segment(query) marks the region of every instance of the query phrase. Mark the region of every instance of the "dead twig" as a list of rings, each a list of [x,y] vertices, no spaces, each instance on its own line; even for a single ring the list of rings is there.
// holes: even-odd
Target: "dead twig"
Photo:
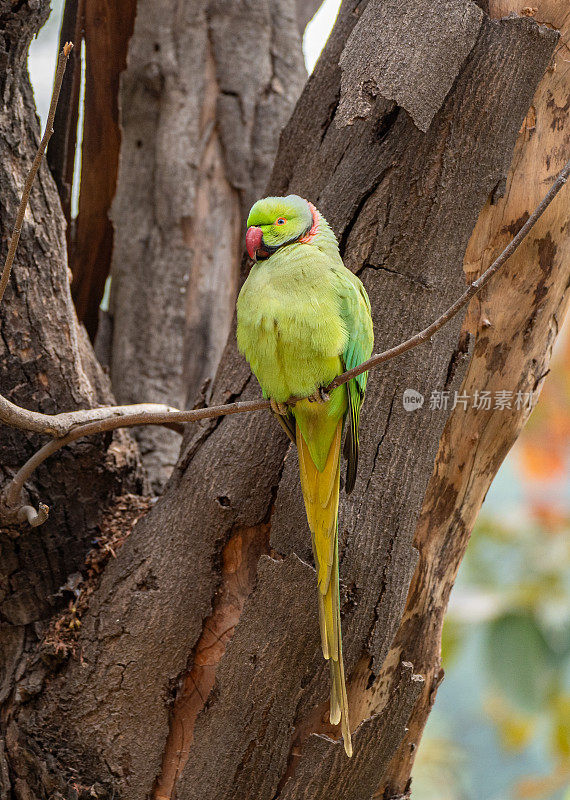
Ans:
[[[149,424],[175,426],[224,415],[270,409],[269,400],[247,401],[186,411],[160,404],[139,404],[120,406],[111,406],[50,415],[23,409],[0,395],[0,421],[20,429],[62,438],[73,432],[77,435],[87,423],[100,423],[93,433],[99,433],[119,428]],[[570,176],[570,160],[557,177],[549,191],[511,242],[487,270],[436,320],[423,330],[396,346],[373,356],[367,361],[335,378],[324,390],[328,393],[362,373],[398,356],[428,340],[460,311],[490,280],[516,250]],[[287,402],[292,406],[302,398],[292,397]]]
[[[50,107],[46,127],[31,168],[27,177],[18,211],[0,281],[0,303],[2,299],[10,276],[11,270],[19,240],[26,209],[34,179],[41,163],[42,158],[48,143],[53,133],[53,125],[57,104],[68,59],[73,47],[73,43],[67,42],[59,55]]]
[[[38,512],[28,505],[20,505],[20,497],[25,483],[36,468],[59,449],[81,438],[125,427],[144,425],[163,425],[176,430],[183,424],[220,416],[270,409],[269,400],[244,401],[223,405],[184,411],[160,404],[142,404],[106,407],[47,415],[22,409],[0,395],[0,421],[13,427],[54,437],[22,466],[0,495],[0,510],[4,518],[12,523],[26,520],[33,526],[42,524],[47,518],[49,508],[42,503]],[[361,374],[406,352],[427,341],[459,312],[493,277],[517,249],[569,178],[570,174],[569,160],[545,196],[513,239],[493,263],[442,315],[426,328],[400,344],[372,357],[358,366],[336,377],[324,390],[327,394]],[[0,302],[9,277],[32,184],[51,134],[55,111],[67,60],[73,45],[68,42],[60,53],[46,130],[26,182],[0,284]],[[286,402],[292,405],[304,398],[293,397]]]
[[[268,400],[238,402],[224,405],[185,411],[181,411],[167,407],[147,405],[112,407],[72,412],[53,416],[24,411],[10,403],[11,412],[20,411],[27,416],[33,414],[34,425],[44,426],[42,432],[49,433],[56,428],[60,437],[46,444],[25,463],[7,486],[2,495],[2,501],[5,509],[17,506],[23,486],[33,472],[43,461],[62,447],[82,437],[120,428],[151,424],[186,423],[225,415],[269,409],[270,404]],[[333,380],[324,390],[328,393],[357,376],[416,347],[429,339],[459,312],[492,278],[516,250],[568,179],[570,175],[570,160],[558,175],[551,188],[513,239],[493,263],[441,316],[425,329],[398,345],[374,356],[357,367],[344,373]],[[292,406],[302,398],[293,397],[287,401]],[[0,402],[0,420],[4,406]],[[9,403],[2,398],[3,403]]]

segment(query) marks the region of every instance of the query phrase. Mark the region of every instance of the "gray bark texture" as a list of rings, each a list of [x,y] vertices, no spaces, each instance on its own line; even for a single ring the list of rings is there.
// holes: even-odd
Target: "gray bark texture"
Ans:
[[[402,392],[410,387],[429,397],[432,390],[458,389],[467,369],[470,342],[457,318],[428,343],[372,372],[362,415],[360,471],[353,495],[341,499],[339,535],[342,619],[355,757],[347,760],[337,733],[327,722],[328,672],[320,648],[310,541],[298,485],[296,453],[275,421],[266,412],[208,420],[188,430],[174,471],[161,498],[138,524],[93,586],[75,643],[76,657],[60,662],[41,692],[23,697],[17,690],[30,673],[23,668],[12,679],[13,691],[4,722],[5,743],[0,753],[0,775],[8,775],[7,799],[97,798],[205,800],[367,800],[375,793],[406,734],[408,719],[425,683],[401,655],[384,663],[399,625],[417,558],[413,537],[447,415],[428,406],[410,415],[402,407]],[[423,132],[406,109],[379,91],[349,124],[336,122],[342,91],[350,96],[350,68],[377,28],[365,27],[357,41],[351,34],[365,13],[373,20],[384,11],[380,0],[345,0],[330,40],[283,133],[269,185],[270,193],[298,192],[316,204],[336,230],[347,265],[361,276],[371,298],[377,351],[398,343],[436,318],[464,290],[463,255],[482,206],[505,177],[519,128],[555,46],[557,34],[527,18],[489,20],[468,0],[453,5],[452,21],[469,19],[470,45],[453,66],[432,53],[448,41],[432,16],[430,32],[418,30],[414,48],[442,70],[450,88]],[[142,159],[132,130],[130,207],[123,218],[119,194],[114,217],[135,232],[130,246],[141,258],[152,249],[183,262],[182,233],[169,222],[184,209],[193,225],[194,207],[183,191],[194,173],[179,129],[172,124],[160,129],[171,155],[169,191],[155,196],[157,221],[164,212],[168,225],[149,224],[148,190],[155,153]],[[210,393],[212,404],[259,397],[259,387],[237,350],[232,330]],[[148,71],[148,58],[137,73],[132,59],[123,94],[123,113],[142,108],[137,92],[146,96],[152,119],[139,118],[139,129],[159,124],[170,73]],[[182,283],[163,290],[165,308],[152,308],[130,321],[138,333],[154,322],[167,330]],[[267,174],[268,149],[247,139],[248,162],[233,156],[231,164],[260,180]],[[216,38],[235,36],[241,18],[209,17],[211,64],[216,64]],[[164,40],[162,26],[148,27],[149,49],[174,59],[170,37],[183,28],[182,20]],[[235,180],[227,196],[241,205],[251,189]],[[122,285],[145,289],[156,273],[142,272]],[[145,350],[149,362],[167,355],[155,349],[149,332]],[[220,104],[239,105],[231,87],[219,96]],[[262,70],[256,51],[249,68],[256,79]],[[216,141],[227,150],[222,124],[216,123]],[[407,97],[411,109],[422,106],[421,98]],[[266,82],[266,102],[278,99]],[[195,50],[185,49],[177,58],[193,58]],[[356,76],[353,93],[362,92]],[[275,57],[273,79],[281,62]]]
[[[300,93],[305,76],[294,0],[201,0],[191,3],[140,0],[121,90],[122,140],[118,183],[112,214],[116,238],[111,276],[113,332],[110,360],[113,389],[120,403],[147,401],[164,402],[181,408],[192,405],[204,380],[213,377],[229,332],[236,293],[245,219],[252,202],[262,194],[274,159],[280,133]],[[143,427],[136,434],[151,482],[158,491],[171,473],[178,455],[181,439],[175,434]]]
[[[343,74],[341,84],[341,100],[336,117],[337,124],[351,124],[355,117],[366,117],[375,98],[379,94],[405,108],[419,128],[426,132],[449,91],[465,58],[472,49],[481,24],[482,12],[474,3],[466,3],[462,0],[448,0],[432,5],[419,2],[402,3],[397,0],[389,0],[380,4],[370,3],[352,32],[340,62]],[[424,41],[422,48],[413,46],[418,41]]]
[[[117,436],[103,436],[63,449],[38,470],[27,488],[27,501],[37,506],[38,499],[50,505],[50,518],[41,528],[0,529],[0,703],[12,696],[15,677],[43,638],[49,618],[70,596],[57,596],[59,587],[82,565],[93,538],[98,535],[103,514],[116,496],[143,488],[135,449],[129,437],[123,433]],[[64,224],[57,192],[45,162],[40,168],[32,192],[11,277],[0,314],[0,392],[18,405],[45,413],[86,408],[114,401],[107,381],[94,356],[84,331],[77,324],[70,295]],[[28,45],[49,14],[49,2],[18,5],[0,2],[0,215],[2,234],[0,253],[3,265],[23,186],[39,142],[39,126],[26,67]],[[1,475],[3,484],[44,442],[40,436],[2,427],[0,438]],[[41,668],[22,681],[21,696],[30,696],[41,689]]]

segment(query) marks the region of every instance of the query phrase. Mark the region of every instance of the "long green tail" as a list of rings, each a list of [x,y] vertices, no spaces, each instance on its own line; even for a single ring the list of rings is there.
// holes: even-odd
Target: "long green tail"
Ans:
[[[330,718],[332,725],[340,722],[346,754],[352,756],[347,696],[343,663],[340,609],[338,543],[338,512],[340,477],[340,449],[342,433],[342,419],[338,424],[324,468],[321,473],[317,470],[298,426],[296,432],[301,483],[312,539],[313,551],[318,581],[318,603],[322,650],[325,659],[329,660],[331,677]]]

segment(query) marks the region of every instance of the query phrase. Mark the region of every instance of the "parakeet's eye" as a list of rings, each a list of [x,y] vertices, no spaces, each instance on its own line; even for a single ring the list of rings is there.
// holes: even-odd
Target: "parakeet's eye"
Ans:
[[[278,218],[276,221],[276,224],[279,225],[283,225],[286,223],[286,219],[282,218]]]

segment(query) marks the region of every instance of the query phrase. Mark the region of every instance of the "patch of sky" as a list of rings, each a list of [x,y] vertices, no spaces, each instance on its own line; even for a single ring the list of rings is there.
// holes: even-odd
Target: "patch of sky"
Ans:
[[[335,21],[341,4],[341,0],[324,0],[320,7],[307,26],[305,32],[303,39],[303,51],[306,67],[309,74],[313,71],[314,67],[331,31]]]

